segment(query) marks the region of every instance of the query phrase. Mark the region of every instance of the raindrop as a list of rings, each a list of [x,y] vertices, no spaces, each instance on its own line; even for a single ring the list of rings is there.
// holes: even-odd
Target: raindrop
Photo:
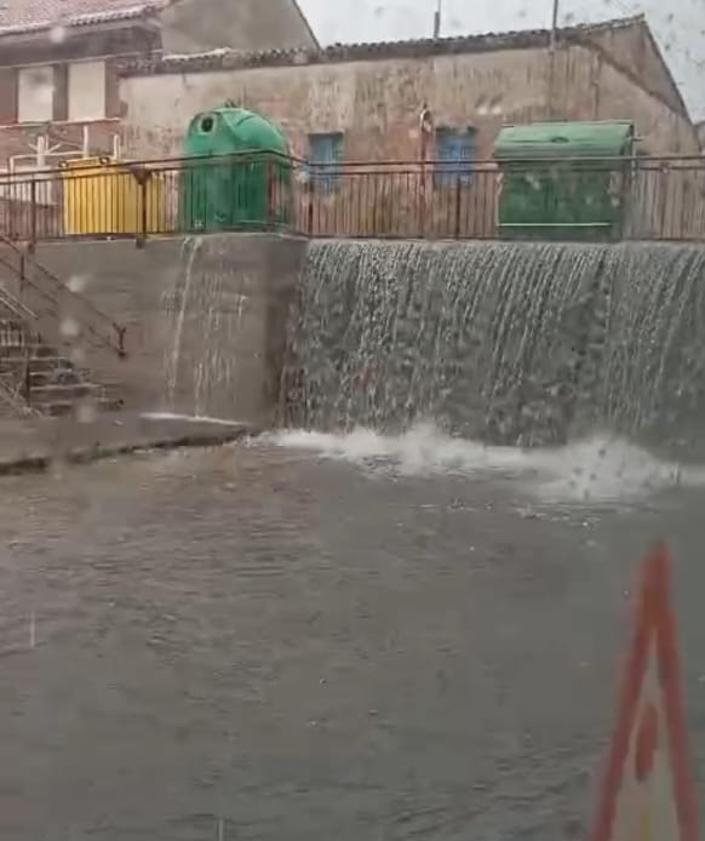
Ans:
[[[76,293],[80,293],[84,291],[87,285],[87,278],[83,275],[74,275],[68,280],[67,285],[70,291]]]
[[[73,364],[80,366],[84,364],[86,360],[86,356],[85,352],[82,348],[78,347],[73,347],[70,352],[70,359]]]
[[[503,111],[502,98],[501,96],[495,96],[491,101],[489,105],[489,113],[493,115],[502,115]]]
[[[61,335],[65,337],[72,338],[78,336],[80,331],[80,327],[77,321],[70,316],[67,316],[61,321],[60,328]]]
[[[65,27],[61,25],[55,25],[50,31],[49,35],[49,39],[52,44],[60,44],[64,42],[67,36],[67,32]]]
[[[83,401],[77,406],[76,413],[76,418],[79,423],[91,423],[95,421],[97,412],[94,403],[91,401]]]

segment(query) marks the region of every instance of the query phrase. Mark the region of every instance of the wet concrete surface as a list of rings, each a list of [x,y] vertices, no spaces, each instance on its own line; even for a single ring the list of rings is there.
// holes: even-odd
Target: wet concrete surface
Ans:
[[[89,407],[83,407],[89,410],[75,416],[12,418],[0,418],[0,474],[46,471],[55,459],[63,459],[76,464],[143,449],[169,449],[184,446],[206,446],[238,440],[256,431],[251,425],[226,420],[192,417],[167,413],[142,413],[135,411],[105,412],[96,413]]]
[[[48,475],[7,477],[0,483],[0,837],[20,841],[209,841],[213,839],[391,839],[551,841],[583,837],[594,803],[596,777],[614,718],[617,674],[629,634],[629,599],[640,555],[655,536],[670,539],[676,558],[676,585],[692,746],[700,790],[705,782],[705,625],[699,615],[703,584],[703,490],[671,490],[622,507],[537,502],[527,482],[442,475],[413,477],[375,472],[260,443],[137,457],[73,467],[58,464]]]

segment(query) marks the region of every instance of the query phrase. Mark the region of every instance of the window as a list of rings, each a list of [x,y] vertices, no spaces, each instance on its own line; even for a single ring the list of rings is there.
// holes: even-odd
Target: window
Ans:
[[[437,128],[436,133],[436,155],[438,162],[434,181],[437,186],[451,186],[459,182],[464,185],[470,185],[472,178],[472,162],[475,156],[476,134],[474,129],[459,130],[450,128]]]
[[[50,121],[53,116],[54,84],[54,75],[52,66],[37,66],[33,67],[20,68],[18,72],[18,122],[43,122]]]
[[[106,80],[105,63],[101,61],[91,61],[70,64],[68,74],[68,120],[84,120],[101,119],[105,117],[106,109]]]
[[[309,158],[312,163],[321,165],[312,168],[310,174],[316,188],[326,192],[334,189],[341,176],[335,171],[343,159],[343,134],[338,132],[309,135]]]

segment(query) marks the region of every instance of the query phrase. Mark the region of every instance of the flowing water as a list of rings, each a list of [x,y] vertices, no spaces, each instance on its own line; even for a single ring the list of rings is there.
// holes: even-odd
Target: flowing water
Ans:
[[[704,405],[705,343],[702,338],[705,309],[705,249],[664,244],[389,243],[333,242],[312,243],[303,277],[300,303],[291,331],[291,358],[285,382],[289,392],[289,421],[292,426],[328,431],[350,430],[361,425],[384,433],[400,433],[419,421],[432,421],[443,431],[466,438],[513,445],[557,444],[598,430],[619,433],[667,448],[694,444]]]
[[[702,252],[690,246],[328,243],[311,246],[292,329],[289,370],[291,427],[237,446],[152,455],[71,467],[58,462],[45,477],[8,477],[0,517],[0,735],[5,761],[0,768],[0,837],[22,841],[195,841],[199,839],[454,841],[569,841],[587,837],[613,717],[619,659],[629,637],[628,608],[639,559],[653,537],[667,538],[676,558],[674,587],[683,659],[689,740],[699,793],[705,784],[705,627],[701,619],[702,539],[705,469],[643,445],[697,437],[702,404]],[[186,243],[183,272],[165,303],[172,339],[165,362],[173,413],[222,415],[217,396],[234,382],[242,306],[226,290],[231,264],[206,240]]]
[[[164,407],[198,416],[223,415],[223,404],[228,402],[227,396],[234,387],[238,359],[235,347],[243,322],[244,297],[231,291],[226,281],[233,268],[221,240],[214,238],[192,237],[184,241],[182,259],[183,270],[176,274],[173,287],[164,297],[163,308],[170,323],[169,332],[171,339],[164,360],[165,380]]]

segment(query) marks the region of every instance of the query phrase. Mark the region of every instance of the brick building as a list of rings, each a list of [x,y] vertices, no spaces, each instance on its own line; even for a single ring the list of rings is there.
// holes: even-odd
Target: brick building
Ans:
[[[316,160],[374,160],[465,155],[488,159],[501,124],[548,120],[634,120],[643,154],[698,153],[697,133],[675,82],[643,16],[558,30],[555,50],[551,49],[551,33],[543,30],[428,40],[247,53],[223,50],[195,55],[156,55],[128,59],[121,67],[120,99],[123,117],[124,150],[132,158],[179,155],[187,125],[194,114],[230,100],[269,116],[284,128],[296,154]],[[422,112],[432,123],[435,145],[428,148],[421,129]]]
[[[238,0],[237,4],[226,0],[7,0],[0,9],[0,170],[15,170],[51,165],[64,155],[110,153],[118,146],[124,106],[119,94],[118,64],[137,57],[156,56],[166,53],[188,53],[225,47],[237,50],[263,50],[297,48],[317,49],[317,43],[295,0]]]

